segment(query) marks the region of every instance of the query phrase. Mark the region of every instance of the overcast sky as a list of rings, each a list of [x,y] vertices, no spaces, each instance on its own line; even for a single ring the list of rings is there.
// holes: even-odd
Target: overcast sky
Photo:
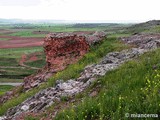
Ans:
[[[76,20],[89,21],[91,20],[96,21],[144,21],[156,19],[160,19],[160,0],[0,0],[0,18],[11,18],[32,19],[46,19],[65,20],[69,20],[78,21]]]

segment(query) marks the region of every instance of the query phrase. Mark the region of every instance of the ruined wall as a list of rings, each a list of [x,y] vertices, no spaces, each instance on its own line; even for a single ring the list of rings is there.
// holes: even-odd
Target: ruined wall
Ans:
[[[89,49],[90,45],[95,44],[95,43],[100,41],[105,37],[105,33],[103,32],[95,32],[95,33],[91,35],[84,34],[78,33],[80,34],[74,33],[66,33],[50,34],[45,38],[44,45],[44,50],[45,48],[47,66],[50,70],[53,69],[51,70],[58,72],[56,71],[62,70],[69,64],[75,63],[78,60],[83,56],[84,56]]]
[[[89,46],[86,40],[85,36],[81,36],[74,34],[65,33],[62,33],[58,34],[50,34],[45,38],[44,47],[46,55],[46,57],[47,67],[51,70],[56,72],[62,70],[69,64],[75,63],[78,60],[89,50]]]
[[[55,73],[59,71],[63,70],[68,66],[66,65],[72,64],[76,62],[85,55],[88,51],[91,45],[96,43],[102,41],[105,36],[105,33],[103,32],[96,32],[91,34],[77,33],[52,33],[47,35],[44,41],[44,50],[46,54],[46,66],[36,74],[25,78],[24,81],[24,89],[28,90],[29,89],[38,86],[40,83],[45,81]]]

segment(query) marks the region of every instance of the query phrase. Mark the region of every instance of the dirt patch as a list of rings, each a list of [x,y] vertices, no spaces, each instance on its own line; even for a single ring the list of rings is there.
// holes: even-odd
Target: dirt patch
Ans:
[[[30,54],[26,55],[28,54],[23,54],[21,57],[20,62],[19,60],[19,65],[24,66],[22,67],[26,67],[32,69],[41,69],[39,68],[26,65],[27,62],[33,62],[43,59],[41,58],[37,57],[43,53],[39,52],[36,52],[34,53]]]
[[[30,57],[29,61],[37,61],[38,59],[36,55],[34,55]]]
[[[24,54],[21,56],[21,60],[19,62],[20,65],[25,63],[26,62],[32,62],[42,59],[37,57],[43,53],[39,52],[34,52],[36,53],[27,54],[29,55]]]
[[[23,65],[27,58],[27,56],[25,54],[21,56],[21,60],[19,62],[20,65]]]

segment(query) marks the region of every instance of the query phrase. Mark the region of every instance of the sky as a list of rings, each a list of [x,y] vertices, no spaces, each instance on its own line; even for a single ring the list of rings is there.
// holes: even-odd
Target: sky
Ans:
[[[159,4],[160,6],[160,0],[0,0],[0,18],[5,18],[10,19],[14,18],[23,19],[40,20],[38,19],[60,20],[81,21],[88,21],[115,22],[119,21],[124,22],[128,22],[135,21],[139,22],[151,20],[156,19],[156,20],[160,19],[160,15],[159,13],[160,9]]]

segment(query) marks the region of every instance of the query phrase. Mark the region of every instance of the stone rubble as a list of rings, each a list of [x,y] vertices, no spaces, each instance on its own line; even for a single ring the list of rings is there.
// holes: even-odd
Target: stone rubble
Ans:
[[[151,39],[149,36],[147,37],[143,35],[137,35],[130,37],[126,38],[122,38],[122,40],[127,42],[128,43],[136,44],[138,48],[127,49],[129,50],[124,50],[120,52],[113,52],[109,53],[97,64],[90,65],[84,68],[84,70],[81,74],[77,79],[71,79],[65,82],[62,81],[64,80],[58,80],[55,87],[51,87],[43,90],[39,92],[32,97],[26,100],[20,104],[8,110],[6,114],[0,118],[0,120],[5,120],[9,119],[16,120],[16,117],[23,113],[30,112],[34,112],[36,113],[42,111],[46,108],[59,101],[64,97],[72,97],[77,94],[83,91],[90,86],[92,82],[96,80],[99,76],[104,76],[108,71],[116,69],[125,62],[137,57],[148,51],[150,51],[159,47],[160,41],[156,36],[152,41],[151,41],[147,39]],[[139,38],[140,39],[142,40],[140,42]],[[152,44],[152,43],[156,43],[157,44]]]

